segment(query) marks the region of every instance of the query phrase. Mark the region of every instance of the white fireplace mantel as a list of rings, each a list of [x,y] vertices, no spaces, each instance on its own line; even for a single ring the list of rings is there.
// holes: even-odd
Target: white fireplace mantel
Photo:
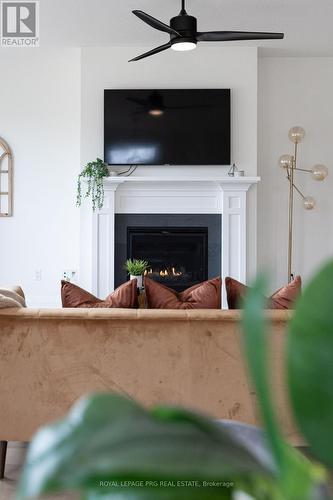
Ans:
[[[104,184],[105,194],[105,199],[103,208],[93,215],[92,248],[92,277],[93,291],[97,296],[104,297],[114,289],[115,218],[115,213],[143,214],[147,213],[182,214],[222,214],[222,252],[221,259],[222,277],[231,276],[242,282],[246,282],[247,260],[247,193],[251,186],[256,184],[260,181],[259,177],[175,177],[133,176],[129,177],[111,176],[106,179]]]
[[[104,184],[106,188],[111,188],[111,186],[117,186],[124,183],[153,183],[164,184],[169,182],[174,184],[187,183],[213,183],[218,185],[231,186],[237,186],[242,190],[248,190],[252,184],[256,184],[260,181],[260,177],[249,177],[239,176],[235,177],[229,176],[225,176],[215,177],[217,176],[201,177],[177,176],[176,178],[172,176],[133,176],[128,177],[124,176],[111,176],[105,179]]]

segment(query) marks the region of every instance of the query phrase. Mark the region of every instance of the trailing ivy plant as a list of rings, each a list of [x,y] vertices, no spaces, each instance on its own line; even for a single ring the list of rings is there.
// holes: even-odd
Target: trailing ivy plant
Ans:
[[[134,276],[139,276],[143,275],[143,274],[148,267],[148,262],[144,260],[136,259],[128,259],[125,264],[124,267],[128,274]]]
[[[316,456],[317,462],[311,461],[284,441],[276,417],[268,374],[269,370],[268,342],[270,334],[264,314],[265,279],[259,279],[246,299],[243,317],[245,351],[261,411],[265,440],[259,435],[250,440],[251,427],[245,426],[246,439],[242,438],[241,424],[221,424],[194,412],[179,408],[160,406],[147,410],[134,401],[120,395],[108,394],[93,395],[78,402],[64,419],[39,431],[30,447],[18,490],[18,500],[61,491],[80,491],[84,500],[235,500],[241,492],[247,494],[246,498],[261,500],[321,500],[331,498],[325,484],[328,475],[325,467],[333,466],[333,307],[333,263],[330,263],[308,286],[298,304],[289,327],[286,359],[287,376],[291,405],[296,421],[308,444],[310,453]]]
[[[86,198],[91,196],[93,212],[95,211],[102,208],[104,203],[104,188],[103,181],[109,174],[108,166],[99,157],[93,162],[89,162],[78,176],[77,187],[77,207],[81,206],[82,202],[82,197]],[[82,193],[82,188],[83,182],[81,181],[85,181],[86,186],[84,195]]]

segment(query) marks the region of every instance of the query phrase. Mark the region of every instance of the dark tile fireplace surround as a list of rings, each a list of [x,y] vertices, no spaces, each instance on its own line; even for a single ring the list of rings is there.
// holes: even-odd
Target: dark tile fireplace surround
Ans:
[[[115,287],[129,279],[122,267],[127,258],[134,258],[147,260],[150,264],[146,274],[151,278],[177,291],[181,291],[205,280],[213,278],[221,274],[221,215],[214,214],[116,214],[115,219]]]

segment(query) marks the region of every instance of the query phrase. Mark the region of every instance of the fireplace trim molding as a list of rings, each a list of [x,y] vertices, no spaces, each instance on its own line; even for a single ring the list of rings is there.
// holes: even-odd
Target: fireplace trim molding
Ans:
[[[104,297],[114,290],[115,221],[115,213],[162,213],[166,214],[185,213],[196,213],[200,214],[215,213],[221,214],[222,226],[222,252],[221,261],[222,277],[231,276],[242,282],[246,282],[247,268],[247,193],[251,186],[255,185],[260,181],[260,177],[220,177],[196,178],[146,177],[140,176],[132,177],[110,176],[104,181],[105,199],[103,208],[92,215],[92,290],[98,296]],[[225,306],[225,294],[223,294],[223,302]]]

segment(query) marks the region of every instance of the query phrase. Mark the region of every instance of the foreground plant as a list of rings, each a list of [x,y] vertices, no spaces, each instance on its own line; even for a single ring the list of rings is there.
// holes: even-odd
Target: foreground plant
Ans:
[[[324,485],[327,473],[324,466],[311,462],[284,441],[274,413],[268,376],[268,362],[267,342],[269,335],[263,314],[264,280],[259,280],[246,299],[243,322],[245,350],[261,410],[266,440],[262,441],[258,433],[253,439],[243,439],[241,426],[216,423],[208,418],[186,410],[160,406],[147,410],[136,403],[119,395],[95,395],[79,401],[65,419],[40,431],[32,442],[19,486],[18,499],[34,498],[38,495],[63,491],[80,491],[85,500],[218,500],[235,499],[240,491],[257,500],[317,500],[330,498]],[[333,418],[333,365],[332,361],[333,347],[333,264],[329,264],[309,285],[298,305],[289,328],[287,356],[288,379],[291,404],[295,417],[309,444],[310,449],[324,465],[332,466]]]
[[[109,174],[108,166],[100,159],[98,158],[93,162],[89,162],[78,176],[77,187],[77,206],[81,206],[82,202],[82,180],[86,180],[86,189],[83,198],[91,197],[92,201],[92,205],[93,211],[95,211],[102,208],[104,203],[104,180]]]
[[[253,289],[249,291],[244,306],[244,315],[243,319],[245,352],[259,404],[267,441],[276,469],[275,480],[272,484],[273,489],[267,497],[259,495],[253,497],[258,499],[291,500],[315,500],[321,498],[329,498],[326,488],[322,487],[328,476],[323,466],[311,462],[284,441],[274,412],[268,372],[269,355],[268,351],[269,333],[264,314],[266,287],[266,280],[261,276]],[[302,328],[306,325],[301,317],[303,308],[314,311],[319,304],[309,304],[309,291],[313,286],[320,289],[323,285],[323,273],[321,273],[305,292],[294,313],[294,318],[289,327],[289,339],[294,339],[295,335],[302,337]],[[295,378],[299,380],[303,378],[303,370],[295,369],[295,365],[299,356],[299,352],[294,350],[289,340],[288,362],[289,392],[292,385],[291,379]],[[321,408],[312,405],[312,425],[319,428],[321,424]],[[317,377],[321,373],[322,368],[319,363],[316,367]],[[327,438],[333,437],[332,428],[327,432]],[[311,390],[308,390],[307,398],[312,398]],[[308,402],[303,400],[299,403],[304,407]],[[301,329],[295,328],[296,323],[301,323]],[[319,325],[315,323],[314,336]],[[330,327],[333,335],[333,320]],[[333,276],[333,267],[331,263],[330,268]],[[331,286],[333,294],[333,280]],[[317,379],[317,385],[321,382]]]

